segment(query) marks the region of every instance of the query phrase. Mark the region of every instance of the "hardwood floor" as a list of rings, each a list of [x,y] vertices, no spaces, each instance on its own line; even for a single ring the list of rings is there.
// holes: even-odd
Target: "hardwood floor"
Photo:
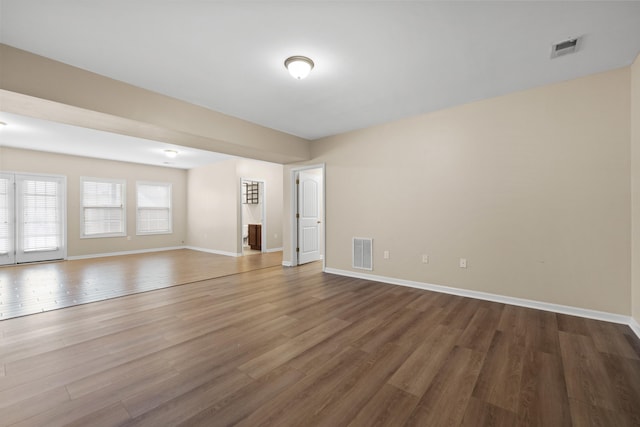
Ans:
[[[326,274],[315,263],[296,268],[272,267],[24,317],[0,321],[0,426],[175,426],[384,426],[640,426],[640,341],[627,326]]]
[[[267,253],[256,256],[231,257],[183,249],[177,250],[131,255],[13,266],[0,267],[0,320],[68,307],[75,305],[128,295],[257,269],[282,265],[282,252]]]

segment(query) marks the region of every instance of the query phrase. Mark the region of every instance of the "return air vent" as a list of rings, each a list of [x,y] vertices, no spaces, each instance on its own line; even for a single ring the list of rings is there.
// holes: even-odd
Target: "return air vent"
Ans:
[[[353,237],[353,268],[369,270],[373,270],[372,263],[372,238],[359,238]]]
[[[580,43],[580,38],[570,38],[572,39],[565,40],[558,43],[553,44],[552,47],[551,58],[555,58],[561,56],[573,53],[577,51]]]

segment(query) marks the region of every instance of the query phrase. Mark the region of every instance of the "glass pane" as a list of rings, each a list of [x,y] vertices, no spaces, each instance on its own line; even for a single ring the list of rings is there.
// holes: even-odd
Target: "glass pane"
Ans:
[[[137,189],[137,193],[138,207],[147,208],[169,208],[171,205],[171,184],[138,184]]]
[[[170,213],[169,209],[138,209],[138,231],[142,233],[153,233],[170,232]]]
[[[61,216],[59,198],[59,187],[58,182],[34,180],[24,180],[22,199],[23,205],[23,248],[24,252],[46,250],[56,250],[60,247],[61,241]]]
[[[10,180],[5,178],[0,178],[0,254],[7,254],[10,248],[9,241],[10,236],[9,233],[9,187]]]
[[[85,230],[84,234],[88,236],[103,234],[124,233],[123,209],[119,208],[84,208],[84,220]]]
[[[88,207],[120,207],[123,203],[123,188],[122,183],[94,181],[83,181],[83,206]]]

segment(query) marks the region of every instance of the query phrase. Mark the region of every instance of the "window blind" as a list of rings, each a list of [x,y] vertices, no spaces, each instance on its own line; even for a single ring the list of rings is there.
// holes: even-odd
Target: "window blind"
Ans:
[[[9,215],[10,203],[9,199],[10,195],[9,188],[10,180],[5,178],[0,178],[0,254],[4,255],[8,253],[10,248],[10,235],[9,233],[10,219]]]
[[[58,250],[62,240],[60,222],[61,215],[59,199],[60,191],[58,183],[53,181],[25,180],[23,184],[22,201],[24,226],[22,240],[24,252],[43,251],[51,251]]]
[[[83,217],[82,234],[86,237],[115,236],[124,235],[126,230],[125,225],[125,185],[123,181],[109,180],[104,180],[89,178],[82,178],[82,201]]]
[[[171,184],[165,183],[137,183],[137,234],[159,234],[172,232],[172,213],[171,192],[172,188]]]

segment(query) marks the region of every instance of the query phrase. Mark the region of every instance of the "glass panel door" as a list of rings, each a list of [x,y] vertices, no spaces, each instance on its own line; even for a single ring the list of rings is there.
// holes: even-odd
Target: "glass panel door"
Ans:
[[[17,223],[15,244],[16,248],[15,262],[19,263],[60,259],[64,258],[66,253],[65,218],[65,178],[57,176],[15,174],[16,194],[15,198]]]
[[[13,174],[0,173],[0,265],[12,264],[15,263],[15,229],[14,178]]]

